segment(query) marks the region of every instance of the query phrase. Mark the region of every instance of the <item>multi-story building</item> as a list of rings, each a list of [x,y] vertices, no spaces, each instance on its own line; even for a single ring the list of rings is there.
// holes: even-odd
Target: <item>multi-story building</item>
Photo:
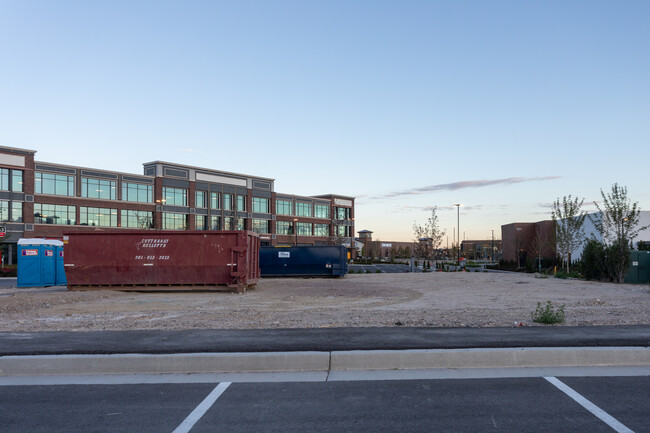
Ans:
[[[143,175],[35,161],[36,151],[0,146],[0,219],[6,233],[2,240],[3,260],[5,264],[15,263],[17,240],[21,238],[61,238],[66,231],[110,228],[119,230],[140,229],[201,230],[250,230],[260,233],[262,245],[316,245],[345,244],[354,256],[354,198],[340,195],[300,196],[275,192],[273,179],[158,161],[145,163]]]

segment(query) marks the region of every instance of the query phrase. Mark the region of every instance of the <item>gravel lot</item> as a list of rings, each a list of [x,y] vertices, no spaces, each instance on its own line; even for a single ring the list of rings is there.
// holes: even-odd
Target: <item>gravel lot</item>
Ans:
[[[21,332],[56,330],[77,331],[143,329],[233,329],[392,326],[475,327],[515,326],[515,322],[528,326],[540,326],[530,320],[538,302],[565,305],[566,325],[595,325],[650,324],[650,287],[646,285],[622,285],[547,278],[536,278],[533,274],[476,273],[365,274],[349,275],[342,279],[262,279],[255,290],[240,295],[227,292],[123,292],[108,290],[69,292],[64,287],[27,289],[0,286],[0,330]]]

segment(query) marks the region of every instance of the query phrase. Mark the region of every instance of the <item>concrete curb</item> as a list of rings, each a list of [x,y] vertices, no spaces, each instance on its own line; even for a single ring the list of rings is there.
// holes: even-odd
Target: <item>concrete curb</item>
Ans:
[[[116,374],[176,374],[241,373],[308,372],[404,370],[546,367],[650,367],[650,349],[646,347],[625,347],[579,348],[530,348],[373,351],[293,352],[249,353],[206,353],[154,355],[148,354],[78,355],[10,356],[0,357],[0,376],[42,376]]]

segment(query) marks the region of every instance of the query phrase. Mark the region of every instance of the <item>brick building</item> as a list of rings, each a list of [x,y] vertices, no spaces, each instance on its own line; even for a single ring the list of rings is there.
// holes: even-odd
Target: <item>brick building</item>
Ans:
[[[533,260],[538,254],[538,249],[541,249],[541,254],[542,258],[551,259],[555,259],[556,255],[555,238],[555,226],[553,220],[547,220],[534,223],[513,223],[501,226],[502,236],[502,242],[503,260],[517,262],[520,267],[524,267],[527,259]]]
[[[0,220],[6,231],[3,241],[4,263],[15,263],[17,240],[21,238],[61,238],[65,231],[109,228],[121,230],[138,229],[207,230],[250,230],[260,233],[262,245],[324,245],[336,243],[351,246],[354,240],[354,198],[340,195],[300,196],[275,192],[273,179],[158,161],[144,163],[144,171],[142,175],[38,161],[34,159],[36,151],[0,146]]]

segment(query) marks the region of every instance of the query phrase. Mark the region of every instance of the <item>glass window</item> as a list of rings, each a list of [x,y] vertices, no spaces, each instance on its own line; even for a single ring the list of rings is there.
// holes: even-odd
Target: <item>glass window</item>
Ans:
[[[237,218],[236,221],[236,230],[242,231],[245,230],[245,219],[241,218]]]
[[[224,217],[223,220],[223,229],[226,230],[234,230],[234,218],[230,217]]]
[[[10,189],[9,182],[9,176],[10,170],[5,168],[1,168],[0,171],[0,190],[7,191],[11,190]]]
[[[312,207],[311,203],[305,203],[297,202],[296,205],[296,215],[298,216],[302,216],[311,217],[312,215]]]
[[[0,221],[4,222],[9,221],[9,211],[10,205],[9,201],[0,201]]]
[[[233,194],[224,194],[224,198],[223,207],[224,210],[233,210]]]
[[[288,200],[276,200],[276,214],[283,215],[292,215],[292,202]]]
[[[220,230],[221,228],[221,217],[219,216],[211,216],[210,219],[210,230]]]
[[[132,210],[121,210],[121,226],[124,227],[133,228],[150,229],[154,228],[154,213],[152,212]]]
[[[56,205],[35,203],[34,206],[34,222],[40,224],[51,224],[70,225],[74,225],[76,221],[76,215],[75,217],[76,210],[75,206]]]
[[[253,197],[253,212],[256,213],[269,213],[269,199],[265,198]]]
[[[185,230],[187,226],[187,215],[178,213],[163,213],[163,229],[172,230]]]
[[[23,222],[23,203],[21,202],[12,202],[11,205],[11,213],[10,220],[14,222]]]
[[[195,218],[195,230],[207,230],[207,219],[208,217],[204,215],[196,215]]]
[[[330,209],[329,205],[324,205],[316,204],[315,207],[315,217],[320,218],[329,219],[330,215]]]
[[[265,234],[270,232],[270,227],[269,220],[261,219],[253,219],[252,225],[252,229],[253,231],[261,234]]]
[[[81,187],[82,189],[81,196],[84,197],[100,199],[115,200],[116,196],[116,181],[104,180],[83,177],[81,180]]]
[[[335,215],[337,220],[349,220],[351,211],[349,208],[336,207],[335,210],[336,215]]]
[[[329,225],[325,224],[314,224],[314,236],[318,236],[325,237],[329,236]]]
[[[55,174],[35,172],[35,193],[40,194],[62,195],[69,196],[75,196],[75,191],[74,176],[61,175]]]
[[[246,196],[238,195],[237,198],[237,210],[240,211],[246,211]]]
[[[122,185],[122,200],[127,201],[133,202],[148,203],[153,203],[153,186],[148,184],[128,183],[124,182]]]
[[[172,206],[187,206],[187,190],[179,188],[163,187],[163,194],[164,204]]]
[[[211,192],[210,195],[210,208],[213,209],[220,209],[220,193],[216,192]]]
[[[206,206],[206,191],[196,190],[195,193],[195,207],[198,208],[205,208]]]
[[[338,225],[337,224],[336,229],[337,236],[342,237],[349,237],[350,235],[350,226]]]
[[[19,170],[11,170],[12,173],[11,190],[15,192],[22,192],[23,190],[23,171]]]
[[[79,223],[82,225],[111,227],[117,227],[117,209],[86,207],[80,207],[80,216]]]
[[[293,234],[293,224],[292,222],[284,221],[277,221],[276,224],[276,234],[285,235],[289,235]]]
[[[305,236],[311,236],[312,234],[312,223],[305,223],[299,222],[298,221],[297,226],[298,235]]]

